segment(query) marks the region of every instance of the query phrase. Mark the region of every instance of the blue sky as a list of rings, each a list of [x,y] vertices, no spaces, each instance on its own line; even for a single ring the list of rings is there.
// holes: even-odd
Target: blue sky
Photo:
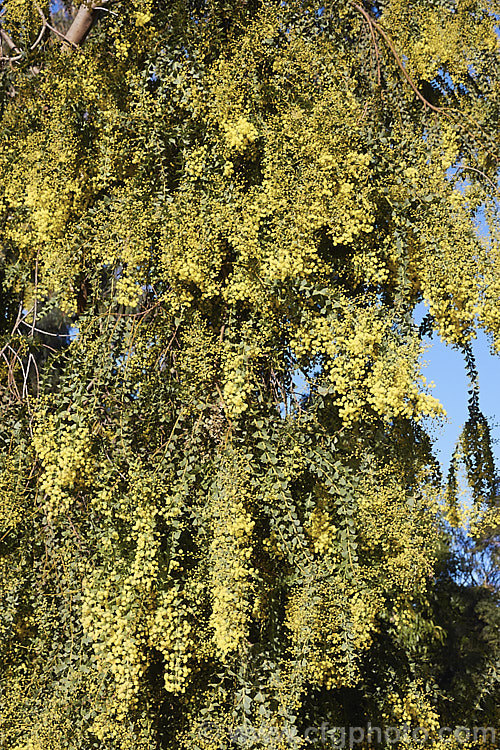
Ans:
[[[433,393],[442,403],[448,414],[448,422],[439,429],[431,428],[430,432],[436,439],[437,456],[441,462],[446,474],[454,448],[462,427],[467,419],[468,383],[462,354],[441,342],[438,336],[434,335],[432,339],[425,342],[433,345],[423,358],[428,364],[423,373],[427,379],[435,382]],[[494,443],[492,447],[497,467],[500,471],[500,356],[491,354],[488,339],[484,333],[478,332],[477,339],[472,342],[472,346],[479,377],[479,400],[481,410],[489,422]],[[488,239],[489,231],[484,218],[483,210],[479,209],[476,214],[477,233]],[[422,303],[417,309],[415,317],[417,321],[428,311]],[[449,170],[450,177],[454,170]],[[463,187],[468,183],[464,182]]]
[[[461,353],[447,346],[435,336],[428,342],[432,345],[423,358],[429,364],[423,371],[428,380],[434,381],[435,385],[433,393],[442,403],[448,414],[448,422],[439,427],[431,428],[431,433],[436,441],[437,456],[441,462],[446,473],[453,450],[461,428],[467,418],[468,382]],[[493,446],[497,467],[500,468],[500,357],[491,355],[490,347],[485,335],[481,333],[473,343],[473,349],[479,375],[480,397],[480,408],[489,421],[495,442]]]

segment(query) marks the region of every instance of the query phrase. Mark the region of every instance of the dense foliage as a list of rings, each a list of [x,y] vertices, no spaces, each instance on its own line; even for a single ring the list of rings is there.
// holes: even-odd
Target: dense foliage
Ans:
[[[421,726],[435,737],[440,726],[498,726],[500,667],[498,600],[499,503],[487,423],[480,411],[471,341],[481,328],[500,352],[500,255],[498,239],[499,4],[489,0],[335,1],[321,8],[307,0],[126,0],[82,8],[94,24],[86,40],[71,36],[70,8],[10,0],[3,3],[0,134],[0,393],[1,747],[16,750],[294,748],[321,743],[309,726]],[[421,373],[424,337],[432,332],[463,352],[471,383],[470,415],[445,484],[425,427],[444,414]],[[414,322],[415,307],[424,301],[429,310],[422,326]]]

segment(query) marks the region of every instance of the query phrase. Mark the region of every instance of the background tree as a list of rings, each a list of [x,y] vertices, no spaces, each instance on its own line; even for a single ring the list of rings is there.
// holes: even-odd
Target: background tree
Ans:
[[[479,326],[500,346],[497,181],[498,64],[497,9],[489,2],[338,3],[319,9],[309,2],[113,2],[109,7],[81,4],[78,38],[51,22],[48,8],[10,0],[4,7],[0,176],[3,389],[1,504],[3,744],[9,748],[131,748],[302,747],[307,726],[375,724],[421,726],[434,733],[441,724],[498,721],[498,590],[461,582],[452,569],[450,526],[465,525],[452,475],[447,495],[422,420],[443,414],[421,375],[422,340],[412,312],[422,299],[430,306],[426,325],[466,352]],[[486,429],[474,402],[462,452],[474,496],[468,529],[478,545],[494,538],[499,513]],[[40,385],[25,373],[41,305],[57,307],[79,334],[41,369]],[[481,209],[490,231],[480,238],[474,224]],[[484,690],[464,718],[486,667]]]

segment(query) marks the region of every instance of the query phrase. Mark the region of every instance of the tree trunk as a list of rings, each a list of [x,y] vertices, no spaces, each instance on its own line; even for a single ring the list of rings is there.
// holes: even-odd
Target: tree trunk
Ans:
[[[92,4],[91,6],[81,5],[72,24],[66,34],[66,40],[63,44],[64,48],[68,50],[75,46],[79,46],[85,39],[91,28],[96,16],[95,8],[97,4]]]

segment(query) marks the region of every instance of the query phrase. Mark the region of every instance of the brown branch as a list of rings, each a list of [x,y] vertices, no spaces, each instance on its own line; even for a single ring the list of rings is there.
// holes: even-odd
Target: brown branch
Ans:
[[[381,74],[380,57],[378,45],[376,40],[375,31],[373,25],[373,20],[369,14],[363,14],[369,28],[373,43],[376,61],[377,69],[377,82],[380,87],[381,83]]]
[[[444,113],[443,108],[432,105],[422,94],[418,89],[412,78],[408,73],[402,61],[397,52],[393,42],[389,36],[375,20],[370,15],[362,6],[352,1],[351,4],[359,13],[361,13],[369,25],[371,30],[376,30],[379,35],[383,38],[391,51],[400,69],[413,91],[426,107],[428,107],[433,111],[439,113]]]
[[[7,366],[7,378],[8,386],[9,390],[13,393],[17,400],[21,402],[22,398],[20,394],[15,380],[14,369],[14,365],[15,359],[18,359],[21,364],[21,368],[24,375],[24,368],[22,367],[22,363],[17,354],[8,344],[1,350],[0,354],[6,362]],[[15,355],[10,361],[7,356],[5,350],[8,349]]]
[[[457,116],[469,122],[469,124],[478,129],[483,136],[488,137],[481,125],[464,112],[456,108],[449,108],[437,107],[427,100],[419,90],[412,78],[407,71],[402,60],[398,54],[393,41],[387,33],[363,7],[353,0],[349,0],[352,7],[359,12],[370,26],[371,29],[376,31],[384,40],[389,48],[397,64],[411,88],[424,105],[434,112],[451,118]],[[498,153],[493,151],[487,146],[485,146],[487,152],[493,156],[498,162]]]
[[[0,29],[0,36],[2,51],[4,44],[15,54],[11,55],[1,55],[0,58],[1,61],[8,61],[13,62],[22,59],[22,54],[8,34],[2,29]]]
[[[54,27],[49,23],[42,10],[36,2],[33,2],[38,12],[42,19],[44,29],[47,28],[53,33],[64,41],[66,41],[70,44],[73,44],[67,39],[66,35],[61,32]]]
[[[34,51],[39,46],[43,39],[47,29],[62,40],[63,44],[63,50],[67,52],[77,48],[82,44],[89,32],[94,22],[99,11],[108,10],[103,7],[109,0],[100,0],[100,2],[94,2],[89,5],[81,5],[66,35],[59,31],[49,23],[42,10],[36,2],[33,3],[42,20],[42,26],[40,31],[34,42],[30,47],[30,51]],[[16,62],[22,59],[24,55],[22,51],[18,48],[7,32],[0,28],[0,48],[3,52],[4,45],[14,54],[8,55],[0,54],[0,62]]]

